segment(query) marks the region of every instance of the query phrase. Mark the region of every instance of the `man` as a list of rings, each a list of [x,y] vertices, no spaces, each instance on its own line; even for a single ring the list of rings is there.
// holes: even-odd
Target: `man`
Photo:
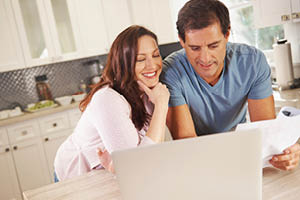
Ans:
[[[174,139],[178,139],[199,136],[213,133],[229,131],[235,128],[237,124],[246,122],[247,103],[251,121],[267,120],[275,118],[274,100],[273,100],[269,66],[263,53],[255,48],[242,44],[235,44],[228,42],[230,31],[230,22],[228,10],[224,4],[216,0],[191,0],[184,5],[178,14],[177,28],[181,45],[184,48],[172,54],[165,59],[163,72],[161,76],[161,81],[166,84],[170,92],[169,109],[167,119],[167,125]],[[270,162],[274,166],[283,170],[290,170],[296,168],[299,162],[300,144],[296,144],[285,150],[284,154],[274,156]]]

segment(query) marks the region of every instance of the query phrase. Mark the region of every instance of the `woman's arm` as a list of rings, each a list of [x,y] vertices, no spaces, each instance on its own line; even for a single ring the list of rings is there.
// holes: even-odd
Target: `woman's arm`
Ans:
[[[157,143],[163,142],[164,140],[165,133],[166,119],[168,108],[168,103],[170,94],[167,88],[164,84],[158,83],[155,87],[151,89],[149,88],[144,84],[140,81],[137,82],[140,86],[145,92],[149,98],[150,100],[154,105],[154,109],[151,121],[147,132],[146,135],[147,136]]]

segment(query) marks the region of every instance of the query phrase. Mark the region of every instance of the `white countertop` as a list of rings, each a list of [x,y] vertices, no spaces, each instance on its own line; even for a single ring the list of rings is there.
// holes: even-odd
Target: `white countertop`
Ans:
[[[0,120],[0,127],[5,126],[16,123],[21,122],[27,120],[29,120],[47,115],[52,114],[59,112],[66,111],[64,110],[72,109],[77,107],[79,110],[79,102],[76,102],[69,105],[64,106],[60,106],[43,110],[32,113],[26,112],[22,115],[5,119]]]

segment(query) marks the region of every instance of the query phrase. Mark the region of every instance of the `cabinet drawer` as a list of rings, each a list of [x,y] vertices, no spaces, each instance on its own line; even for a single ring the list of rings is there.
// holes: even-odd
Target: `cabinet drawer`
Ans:
[[[5,129],[1,128],[0,131],[0,147],[1,147],[8,144],[9,142],[8,141],[8,137]]]
[[[63,112],[47,116],[39,119],[39,122],[42,133],[44,135],[52,133],[59,131],[65,130],[69,128],[70,128],[67,112]]]
[[[39,137],[40,136],[39,131],[39,129],[37,121],[33,120],[29,120],[31,121],[27,121],[13,125],[7,127],[8,137],[11,144],[20,143],[18,142],[23,142],[23,141]]]
[[[78,109],[69,110],[68,113],[70,121],[70,123],[71,127],[75,127],[77,124],[81,116],[81,111],[77,108]]]

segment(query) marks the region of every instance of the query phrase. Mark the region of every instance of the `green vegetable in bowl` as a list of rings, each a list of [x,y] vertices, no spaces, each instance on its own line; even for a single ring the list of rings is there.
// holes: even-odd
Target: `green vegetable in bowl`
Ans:
[[[33,111],[48,107],[52,106],[53,104],[54,106],[54,101],[50,100],[44,100],[46,101],[41,101],[34,104],[34,106],[28,108],[29,111]]]

